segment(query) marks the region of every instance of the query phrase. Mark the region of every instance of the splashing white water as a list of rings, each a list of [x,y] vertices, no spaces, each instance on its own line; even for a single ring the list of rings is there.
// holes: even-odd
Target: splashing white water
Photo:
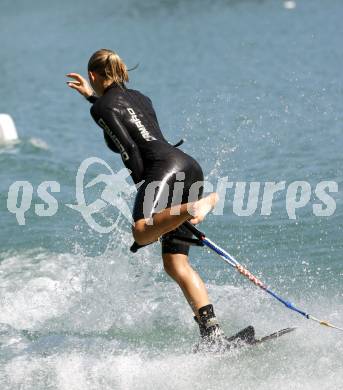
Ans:
[[[122,242],[102,255],[92,258],[79,254],[57,254],[35,251],[9,256],[1,264],[0,282],[1,292],[0,306],[2,371],[0,377],[1,388],[7,390],[15,388],[36,389],[150,389],[156,387],[163,389],[223,389],[229,387],[241,389],[338,389],[343,379],[342,360],[343,342],[339,334],[309,323],[286,310],[266,295],[243,282],[238,286],[209,284],[209,291],[216,308],[217,314],[227,334],[231,334],[249,324],[254,324],[258,336],[292,325],[300,325],[298,331],[279,340],[253,348],[248,348],[223,356],[192,355],[191,350],[197,339],[197,332],[191,312],[179,290],[164,274],[156,247],[144,249],[134,256],[130,255],[126,246],[132,240],[128,233]],[[320,299],[304,297],[304,302],[298,302],[317,313],[331,313],[335,317],[343,308],[336,298],[330,304]]]

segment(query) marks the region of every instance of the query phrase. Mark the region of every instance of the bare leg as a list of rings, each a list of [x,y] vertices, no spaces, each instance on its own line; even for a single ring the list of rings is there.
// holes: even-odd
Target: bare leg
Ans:
[[[209,304],[209,300],[206,287],[204,283],[196,271],[191,266],[188,261],[188,256],[183,254],[174,254],[168,253],[163,255],[164,268],[168,275],[176,281],[182,290],[195,315],[198,316],[198,309]]]
[[[156,241],[160,236],[176,228],[186,221],[190,219],[190,222],[195,224],[202,221],[210,210],[214,207],[218,200],[218,196],[216,193],[212,193],[204,198],[197,201],[172,207],[164,210],[152,216],[152,220],[142,219],[136,221],[132,231],[135,240],[138,244],[143,245]]]

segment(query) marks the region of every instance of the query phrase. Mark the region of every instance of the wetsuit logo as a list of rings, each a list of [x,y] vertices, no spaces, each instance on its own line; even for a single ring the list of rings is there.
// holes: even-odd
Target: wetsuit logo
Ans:
[[[125,161],[129,160],[129,156],[124,147],[119,140],[113,133],[102,118],[100,118],[98,122],[98,123],[106,132],[110,137],[121,154],[123,161]]]
[[[127,109],[131,116],[131,120],[134,122],[142,136],[146,141],[151,141],[156,140],[156,138],[150,135],[150,134],[146,128],[142,123],[141,121],[137,116],[135,112],[132,108],[127,108]]]

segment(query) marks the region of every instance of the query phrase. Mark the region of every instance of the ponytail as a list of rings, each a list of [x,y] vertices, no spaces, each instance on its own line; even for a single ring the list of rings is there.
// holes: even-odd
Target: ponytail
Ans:
[[[95,52],[91,57],[88,63],[88,71],[93,71],[97,73],[104,78],[108,85],[115,83],[121,85],[129,81],[128,72],[127,67],[118,54],[111,50],[106,49],[102,49]]]

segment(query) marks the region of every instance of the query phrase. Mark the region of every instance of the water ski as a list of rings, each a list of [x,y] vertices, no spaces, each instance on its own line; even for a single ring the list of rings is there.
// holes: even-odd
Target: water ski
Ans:
[[[260,344],[266,341],[272,340],[278,338],[295,330],[297,329],[294,327],[289,327],[275,332],[259,339],[254,339],[256,340],[252,343],[253,345]]]
[[[194,348],[193,352],[213,352],[217,353],[226,352],[235,349],[243,347],[257,345],[278,338],[295,330],[296,328],[292,327],[283,329],[270,334],[260,338],[255,338],[255,330],[253,326],[248,326],[234,335],[230,337],[222,337],[214,339],[202,339]]]

